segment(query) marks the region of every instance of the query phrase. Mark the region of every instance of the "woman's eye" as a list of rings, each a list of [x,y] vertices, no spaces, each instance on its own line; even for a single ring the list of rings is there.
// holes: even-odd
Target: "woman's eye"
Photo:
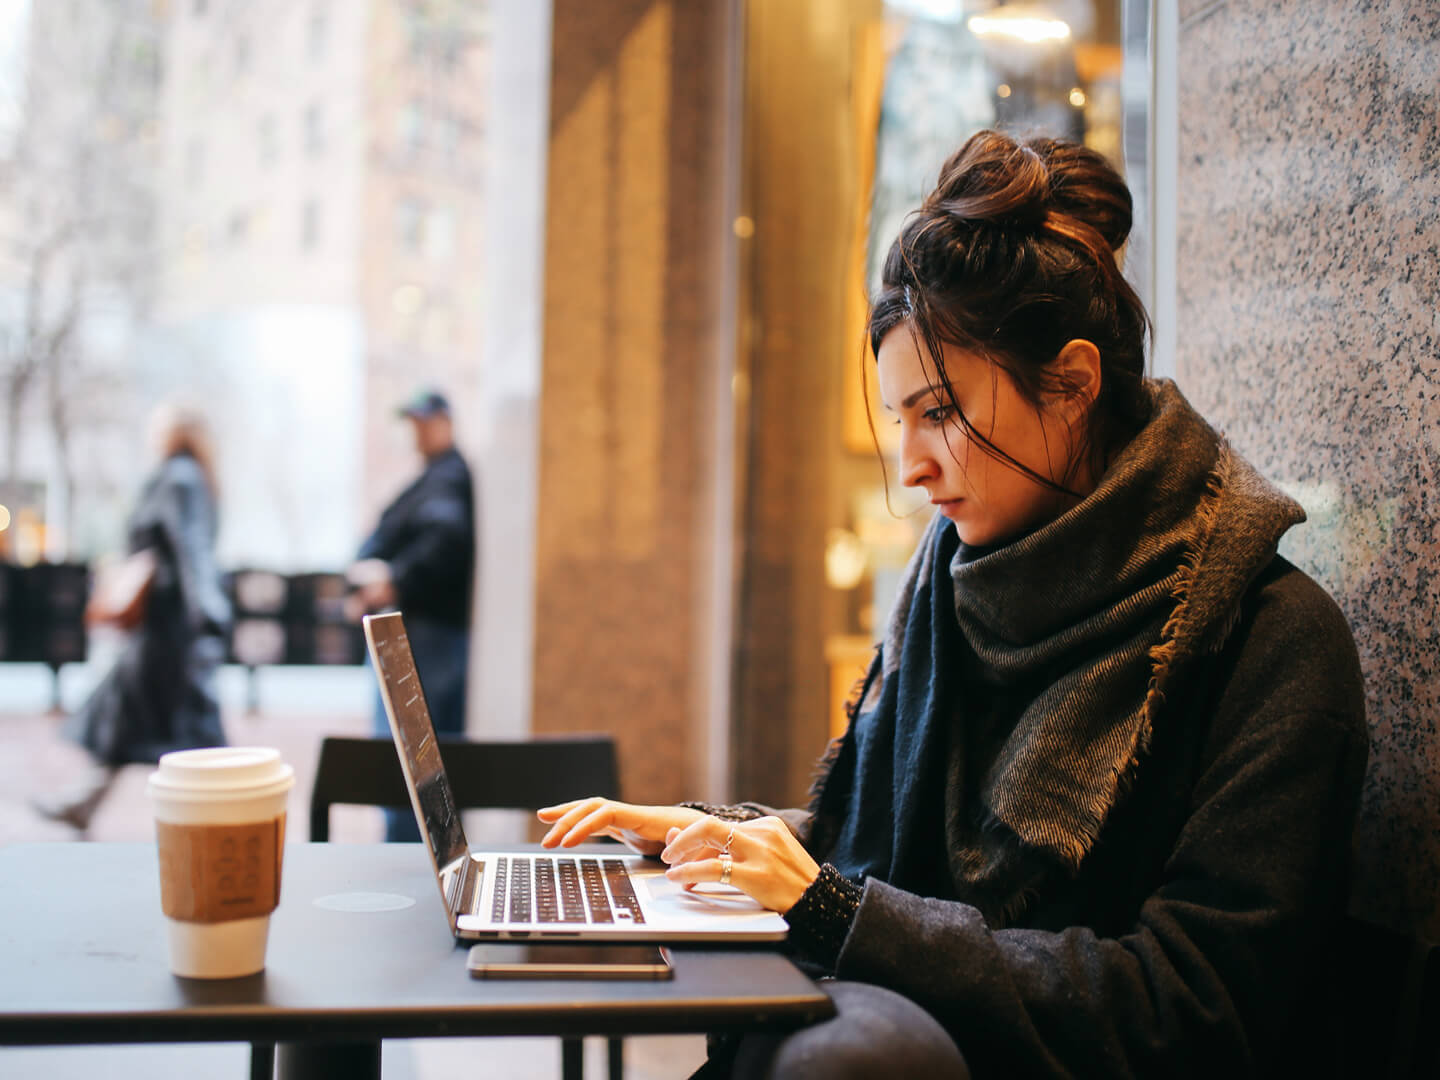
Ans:
[[[927,422],[934,424],[938,424],[942,423],[949,418],[953,410],[951,406],[945,405],[938,405],[923,411],[922,416]]]

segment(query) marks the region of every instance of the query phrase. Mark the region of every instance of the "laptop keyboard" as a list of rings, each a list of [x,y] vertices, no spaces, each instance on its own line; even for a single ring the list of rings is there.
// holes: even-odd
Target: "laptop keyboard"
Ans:
[[[622,922],[641,924],[645,921],[623,861],[596,857],[540,858],[506,856],[497,859],[494,866],[495,882],[491,915],[492,921],[515,923],[573,923],[600,924]]]

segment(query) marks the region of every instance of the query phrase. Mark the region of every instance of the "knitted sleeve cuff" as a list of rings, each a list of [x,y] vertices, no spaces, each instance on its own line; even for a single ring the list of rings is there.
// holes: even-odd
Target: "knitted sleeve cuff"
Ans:
[[[717,805],[696,801],[689,801],[678,804],[684,807],[694,809],[725,821],[740,822],[754,820],[766,815],[752,807],[744,804],[736,805]]]
[[[863,887],[841,876],[832,864],[826,863],[821,868],[819,875],[784,916],[790,928],[788,940],[791,949],[800,957],[833,971],[841,948],[854,921],[863,893]]]

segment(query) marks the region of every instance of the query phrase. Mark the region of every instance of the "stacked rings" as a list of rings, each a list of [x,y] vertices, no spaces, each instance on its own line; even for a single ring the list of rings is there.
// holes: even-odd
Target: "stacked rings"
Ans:
[[[730,882],[733,865],[733,859],[728,853],[722,852],[719,858],[721,866],[721,874],[718,882],[723,886],[728,886]]]

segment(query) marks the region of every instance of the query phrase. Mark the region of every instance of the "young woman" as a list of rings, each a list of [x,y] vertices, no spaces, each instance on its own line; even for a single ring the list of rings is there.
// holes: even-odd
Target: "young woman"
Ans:
[[[899,479],[926,492],[937,511],[916,550],[845,735],[829,748],[808,810],[775,812],[756,805],[644,807],[590,798],[541,811],[550,847],[606,833],[670,864],[669,877],[684,883],[726,881],[788,917],[794,954],[833,980],[837,1018],[786,1037],[750,1036],[711,1055],[710,1072],[793,1077],[885,1075],[1162,1076],[1291,1073],[1317,1052],[1306,991],[1324,969],[1326,930],[1342,911],[1350,834],[1368,747],[1358,658],[1343,616],[1318,586],[1275,552],[1281,535],[1304,518],[1300,507],[1268,484],[1196,414],[1173,383],[1143,377],[1144,311],[1115,262],[1132,220],[1124,182],[1098,154],[1072,143],[980,132],[955,154],[890,251],[868,324],[882,400],[900,434]]]
[[[170,401],[156,408],[149,422],[150,447],[157,462],[127,523],[129,552],[151,551],[156,567],[141,622],[130,635],[115,664],[65,726],[65,734],[90,752],[93,765],[73,790],[52,801],[37,799],[31,803],[40,814],[84,831],[125,763],[155,761],[167,751],[224,744],[217,683],[231,611],[213,555],[218,523],[212,444],[208,425],[200,411]]]

